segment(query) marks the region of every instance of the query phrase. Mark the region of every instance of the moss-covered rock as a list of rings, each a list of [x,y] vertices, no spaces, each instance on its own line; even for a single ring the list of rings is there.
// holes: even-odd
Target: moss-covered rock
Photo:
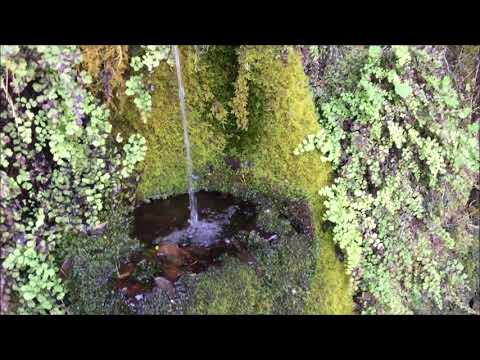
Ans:
[[[240,98],[234,102],[239,110],[236,114],[247,118],[240,122],[245,127],[237,142],[238,152],[243,159],[252,162],[253,166],[251,172],[254,186],[261,191],[271,192],[272,188],[288,197],[305,196],[308,200],[316,236],[314,243],[317,251],[316,260],[316,269],[311,281],[311,288],[306,310],[310,313],[334,314],[339,313],[353,313],[353,300],[348,278],[341,263],[336,259],[332,237],[321,232],[322,217],[324,209],[317,191],[330,182],[330,166],[326,163],[321,162],[318,155],[314,153],[299,157],[293,156],[293,150],[304,138],[305,134],[318,132],[319,128],[315,107],[302,66],[300,54],[292,49],[280,49],[276,47],[243,47],[240,51],[240,66],[239,70],[241,82],[238,86],[236,96]],[[248,76],[241,74],[248,71]],[[248,85],[248,92],[243,88]]]
[[[310,282],[309,296],[306,301],[305,310],[306,314],[350,314],[354,313],[353,293],[349,278],[346,274],[343,265],[336,256],[335,249],[331,233],[318,231],[317,254],[315,272]]]
[[[194,314],[266,314],[270,312],[271,305],[266,293],[261,290],[261,282],[252,268],[234,258],[228,257],[225,262],[224,266],[220,269],[213,269],[201,275],[201,279],[197,283],[193,294],[191,300],[192,305],[187,309],[187,313]]]
[[[306,300],[310,285],[310,280],[315,263],[315,256],[312,245],[312,240],[302,235],[296,234],[288,236],[281,236],[278,242],[274,247],[266,247],[256,252],[265,292],[271,300],[271,314],[303,314]]]
[[[348,286],[348,278],[335,255],[331,238],[320,233],[323,211],[317,191],[330,181],[330,166],[313,153],[298,157],[292,153],[307,133],[316,133],[319,129],[315,108],[298,51],[291,48],[263,46],[237,48],[230,47],[214,47],[198,59],[192,47],[182,48],[182,61],[186,98],[189,110],[189,128],[195,172],[203,174],[196,187],[240,194],[247,198],[256,198],[261,193],[278,203],[286,199],[306,201],[315,236],[310,242],[294,232],[286,234],[285,222],[272,225],[271,232],[277,226],[281,236],[280,245],[267,255],[259,251],[260,264],[264,269],[262,277],[246,265],[229,259],[223,268],[200,275],[192,293],[192,304],[187,312],[200,313],[303,313],[305,301],[310,313],[345,313],[354,306]],[[178,89],[174,70],[163,64],[155,71],[152,82],[156,90],[152,96],[153,110],[148,123],[143,123],[135,107],[130,102],[123,110],[124,121],[118,120],[117,129],[140,131],[147,139],[148,150],[138,193],[140,198],[186,192],[186,179],[181,122],[178,104]],[[242,167],[238,170],[231,170],[224,162],[224,155],[237,157]]]

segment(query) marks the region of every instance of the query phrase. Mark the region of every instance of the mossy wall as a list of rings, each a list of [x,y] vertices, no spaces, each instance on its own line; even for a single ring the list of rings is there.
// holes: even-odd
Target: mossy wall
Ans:
[[[165,196],[186,191],[186,167],[184,154],[183,133],[179,107],[178,86],[175,69],[163,62],[154,72],[151,77],[151,85],[155,88],[152,97],[152,109],[148,121],[144,123],[132,101],[127,101],[114,122],[118,131],[133,132],[138,132],[146,138],[148,147],[138,191],[139,199],[157,196]],[[225,138],[222,129],[222,118],[223,114],[212,90],[216,86],[215,78],[209,78],[206,63],[198,63],[195,51],[192,47],[181,47],[181,59],[185,90],[193,166],[195,170],[203,168],[218,161],[224,152]],[[216,77],[222,76],[212,71]]]
[[[238,115],[248,117],[242,122],[247,124],[246,130],[239,131],[236,149],[243,159],[252,162],[255,181],[260,188],[264,182],[281,189],[288,193],[309,195],[315,193],[330,180],[330,165],[320,162],[315,153],[299,157],[292,154],[295,147],[304,140],[305,134],[316,133],[319,129],[314,105],[298,52],[290,48],[283,50],[279,47],[265,46],[245,47],[239,49],[240,68],[237,84],[247,78],[248,91],[237,91],[234,101],[238,109],[242,103],[248,114],[244,115],[237,110]],[[236,87],[242,90],[242,84]]]
[[[322,217],[324,209],[318,190],[331,181],[331,172],[329,164],[321,162],[319,155],[314,152],[299,156],[293,155],[293,150],[304,138],[306,134],[318,132],[319,128],[316,112],[307,79],[304,73],[299,53],[291,48],[263,46],[245,46],[238,49],[239,60],[234,97],[231,102],[236,125],[228,127],[226,152],[239,157],[242,163],[251,163],[248,167],[241,170],[239,176],[230,178],[240,180],[235,184],[265,194],[291,198],[306,198],[312,213],[315,231],[314,248],[314,269],[305,303],[304,312],[322,314],[349,314],[353,312],[353,295],[342,263],[336,258],[332,236],[321,231]],[[283,292],[282,285],[267,289],[269,304],[276,304],[278,296]],[[269,272],[288,274],[290,270],[274,262],[272,266],[279,267]],[[222,191],[231,187],[225,184],[225,176],[222,176]],[[221,287],[212,287],[211,291],[226,291]],[[284,312],[292,306],[278,308]],[[287,254],[294,260],[297,254]],[[219,170],[224,174],[231,173],[226,170]],[[272,305],[271,311],[275,310],[276,305]]]
[[[255,182],[261,189],[266,184],[283,189],[286,196],[301,194],[307,197],[312,211],[316,236],[317,259],[316,269],[312,279],[306,309],[310,313],[337,314],[353,313],[352,294],[348,278],[340,261],[336,258],[332,237],[320,231],[324,209],[317,191],[331,181],[331,172],[329,164],[321,162],[318,154],[314,152],[300,156],[293,155],[293,150],[304,138],[306,134],[315,133],[319,130],[316,112],[313,100],[298,52],[290,48],[282,51],[276,47],[245,47],[240,57],[240,73],[246,67],[250,73],[248,77],[250,86],[247,100],[248,128],[238,142],[240,155],[253,163]]]
[[[336,255],[332,234],[317,228],[316,233],[317,238],[316,249],[317,254],[315,271],[310,283],[310,291],[305,304],[305,314],[339,314],[346,315],[354,313],[353,292],[350,282],[350,278],[346,275],[344,267]],[[317,219],[316,223],[320,223],[323,210],[319,205],[315,205],[314,212]]]
[[[224,155],[238,156],[243,164],[249,163],[248,167],[241,170],[241,181],[237,183],[255,192],[287,198],[306,198],[312,211],[316,236],[313,242],[316,253],[313,262],[314,270],[306,303],[306,312],[330,314],[352,312],[353,300],[342,264],[336,259],[332,239],[320,232],[323,210],[318,190],[331,181],[330,167],[314,152],[297,157],[292,152],[306,134],[315,133],[319,130],[316,111],[298,51],[291,48],[266,46],[243,46],[238,48],[230,47],[214,47],[203,56],[197,57],[193,47],[182,47],[181,52],[194,171],[201,172],[211,165],[223,174],[217,188],[224,191],[226,185]],[[178,88],[175,70],[162,63],[153,75],[152,84],[156,87],[152,97],[153,110],[147,123],[143,123],[134,105],[129,100],[115,121],[117,130],[139,132],[146,137],[148,148],[137,197],[166,196],[187,191],[181,121],[178,102]],[[273,311],[276,303],[283,298],[284,289],[265,290],[259,283],[258,275],[242,266],[235,266],[237,273],[234,277],[228,270],[213,272],[203,279],[193,298],[195,303],[192,307],[198,313],[256,313]],[[242,290],[240,301],[231,289]],[[285,272],[281,265],[277,270],[271,269],[271,273]],[[293,260],[296,254],[290,254]],[[283,305],[276,310],[281,311]]]

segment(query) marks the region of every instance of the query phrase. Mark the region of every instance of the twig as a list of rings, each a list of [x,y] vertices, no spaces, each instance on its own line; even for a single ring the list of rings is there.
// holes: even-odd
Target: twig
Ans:
[[[7,89],[8,83],[8,74],[9,72],[7,68],[6,71],[5,84],[3,81],[1,82],[2,88],[5,94],[7,101],[9,104],[11,108],[15,121],[16,123],[16,119],[17,117],[13,102],[8,92],[8,87]]]
[[[476,102],[480,92],[480,79],[478,75],[479,75],[480,65],[480,54],[478,54],[476,59],[477,64],[475,76],[474,87],[474,96],[472,96],[472,101],[471,99],[472,105],[472,109],[473,107],[473,102]],[[476,106],[475,112],[472,112],[472,118],[478,107],[479,106]]]
[[[4,285],[5,279],[4,281],[3,275],[1,279],[0,277],[0,314],[4,314],[3,306],[4,300]],[[0,275],[3,271],[3,269],[0,269]],[[5,311],[6,313],[6,308]]]

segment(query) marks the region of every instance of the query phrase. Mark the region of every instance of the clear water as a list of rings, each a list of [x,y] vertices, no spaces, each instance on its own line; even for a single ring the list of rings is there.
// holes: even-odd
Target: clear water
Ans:
[[[174,53],[179,93],[179,98],[182,122],[183,130],[183,138],[185,150],[186,167],[187,171],[187,177],[190,211],[190,224],[193,228],[197,227],[198,219],[198,213],[195,193],[194,190],[193,177],[192,164],[188,131],[188,123],[185,102],[185,95],[181,70],[181,66],[178,48],[175,44],[174,47]]]

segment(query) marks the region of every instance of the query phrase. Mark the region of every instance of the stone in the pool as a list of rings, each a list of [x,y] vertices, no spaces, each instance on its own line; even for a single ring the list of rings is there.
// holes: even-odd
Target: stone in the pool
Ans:
[[[175,290],[173,286],[169,280],[163,277],[156,277],[155,280],[156,287],[163,290],[167,292],[168,296],[171,298],[173,298],[175,294]]]

